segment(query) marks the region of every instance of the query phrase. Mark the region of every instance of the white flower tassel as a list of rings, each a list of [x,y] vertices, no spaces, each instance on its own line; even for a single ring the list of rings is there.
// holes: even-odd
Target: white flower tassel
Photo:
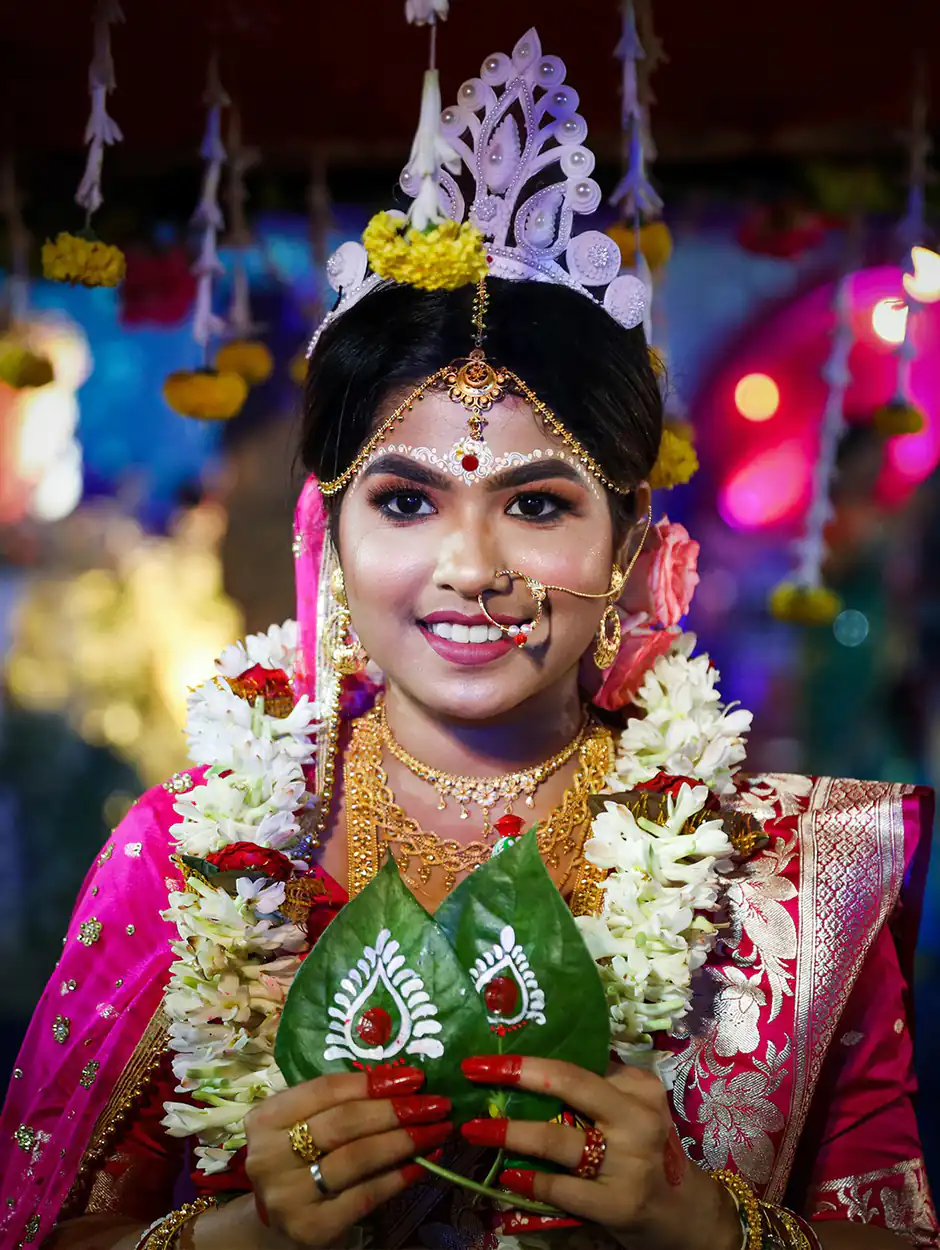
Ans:
[[[412,25],[426,25],[433,24],[440,20],[446,20],[449,12],[449,5],[448,0],[406,0],[405,9],[406,20]]]
[[[86,211],[86,227],[103,202],[101,183],[104,148],[123,140],[122,132],[107,110],[107,95],[116,86],[110,42],[110,24],[125,20],[118,0],[98,0],[94,17],[94,50],[89,72],[89,90],[91,98],[91,110],[83,141],[89,146],[85,170],[76,195],[76,202]]]
[[[206,128],[200,152],[205,164],[200,197],[192,222],[203,231],[199,257],[193,268],[197,281],[193,331],[193,338],[207,357],[209,341],[224,330],[224,323],[213,311],[213,287],[215,278],[224,272],[217,251],[218,236],[225,222],[219,202],[219,186],[226,153],[221,136],[221,112],[230,102],[219,81],[217,62],[214,57],[210,65],[208,85],[205,99],[208,106]]]
[[[615,53],[622,61],[622,127],[627,138],[627,169],[610,197],[610,203],[620,207],[622,215],[633,219],[639,229],[641,213],[654,218],[662,212],[663,201],[650,182],[647,173],[648,120],[646,108],[639,97],[638,64],[646,55],[636,27],[636,17],[632,0],[626,0],[623,17],[623,32]]]
[[[854,342],[851,320],[852,275],[846,274],[839,281],[834,300],[836,326],[830,354],[821,374],[828,387],[826,404],[822,418],[819,449],[814,468],[810,502],[802,536],[794,546],[799,560],[792,581],[801,588],[814,589],[823,586],[822,569],[828,554],[823,532],[834,514],[830,493],[835,470],[838,447],[846,426],[844,414],[844,399],[851,377],[849,358]]]
[[[458,153],[443,135],[440,120],[442,108],[438,70],[432,69],[425,70],[418,129],[414,139],[408,164],[405,171],[408,183],[412,186],[419,182],[418,191],[408,215],[411,225],[418,230],[424,230],[440,223],[446,219],[440,204],[438,172],[441,165],[456,175],[462,167]]]

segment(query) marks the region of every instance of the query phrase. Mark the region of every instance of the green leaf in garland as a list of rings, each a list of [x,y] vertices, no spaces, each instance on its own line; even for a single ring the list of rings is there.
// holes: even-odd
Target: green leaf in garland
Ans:
[[[570,912],[542,862],[534,829],[464,879],[438,909],[434,918],[452,944],[463,967],[468,970],[488,1011],[491,1032],[484,1053],[512,1053],[562,1059],[603,1075],[609,1062],[610,1032],[608,1009],[601,979]],[[559,1101],[525,1091],[501,1088],[490,1091],[488,1100],[510,1117],[547,1120],[559,1113]]]
[[[289,1085],[332,1072],[351,1071],[391,1062],[420,1067],[427,1073],[423,1092],[441,1093],[451,1098],[458,1122],[486,1112],[487,1092],[465,1080],[459,1062],[468,1055],[487,1051],[491,1037],[485,1010],[471,980],[439,927],[405,886],[391,856],[375,878],[331,922],[299,969],[287,998],[276,1038],[275,1058]]]

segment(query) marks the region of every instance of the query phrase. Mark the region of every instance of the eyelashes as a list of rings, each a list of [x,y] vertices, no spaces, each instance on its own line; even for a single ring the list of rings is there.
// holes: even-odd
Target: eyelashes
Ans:
[[[437,509],[428,494],[410,483],[400,482],[374,486],[368,493],[369,505],[388,519],[402,524],[434,515]],[[566,514],[576,513],[577,507],[570,499],[549,490],[525,490],[517,493],[506,506],[505,515],[534,524],[547,524],[560,521]]]

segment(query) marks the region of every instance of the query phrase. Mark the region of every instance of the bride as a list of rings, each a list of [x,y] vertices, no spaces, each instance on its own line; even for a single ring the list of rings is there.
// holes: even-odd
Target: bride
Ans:
[[[514,90],[550,128],[567,182],[536,224],[525,201],[507,227],[520,187],[493,173],[473,204],[488,241],[481,272],[468,226],[440,225],[410,243],[421,264],[389,281],[389,257],[406,244],[400,221],[385,214],[366,230],[367,254],[347,243],[329,265],[342,300],[314,341],[300,449],[308,473],[295,524],[299,619],[228,649],[190,703],[191,768],[141,797],[87,873],[62,952],[20,1054],[2,1120],[1,1244],[96,1250],[322,1247],[641,1247],[654,1250],[940,1245],[914,1118],[908,983],[930,821],[930,794],[914,787],[740,772],[749,715],[720,704],[714,671],[677,626],[696,580],[687,534],[664,520],[652,526],[649,480],[662,439],[662,416],[636,279],[617,278],[619,255],[603,234],[570,235],[571,215],[595,204],[582,122],[566,105],[561,61],[544,57],[531,31],[508,57],[492,56],[444,123],[487,153],[503,94]],[[286,1086],[272,1053],[284,997],[305,954],[390,851],[419,903],[433,913],[458,881],[534,823],[544,864],[578,921],[608,995],[614,1058],[606,1078],[557,1059],[466,1054],[468,1079],[555,1094],[571,1111],[552,1124],[492,1117],[455,1124],[448,1098],[423,1092],[424,1072],[398,1062]],[[463,1172],[508,1152],[495,1207],[437,1181],[415,1157],[439,1157]],[[199,857],[226,873],[231,887],[214,886],[180,856]],[[665,857],[655,820],[684,848]],[[529,229],[558,231],[536,247]],[[587,293],[613,278],[602,303]]]

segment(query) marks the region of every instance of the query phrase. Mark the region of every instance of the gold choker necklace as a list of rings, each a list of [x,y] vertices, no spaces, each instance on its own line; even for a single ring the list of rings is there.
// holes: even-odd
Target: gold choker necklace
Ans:
[[[539,786],[566,764],[580,749],[590,726],[590,719],[586,715],[575,738],[549,759],[531,768],[493,777],[478,777],[451,774],[426,765],[410,754],[395,738],[388,722],[384,701],[380,707],[379,722],[382,745],[415,776],[433,787],[439,796],[438,810],[445,810],[448,798],[454,799],[460,807],[460,819],[469,819],[471,803],[479,806],[483,813],[483,836],[488,836],[492,827],[490,817],[491,809],[498,804],[505,804],[505,815],[512,815],[514,803],[524,794],[526,807],[534,808],[534,795]]]

